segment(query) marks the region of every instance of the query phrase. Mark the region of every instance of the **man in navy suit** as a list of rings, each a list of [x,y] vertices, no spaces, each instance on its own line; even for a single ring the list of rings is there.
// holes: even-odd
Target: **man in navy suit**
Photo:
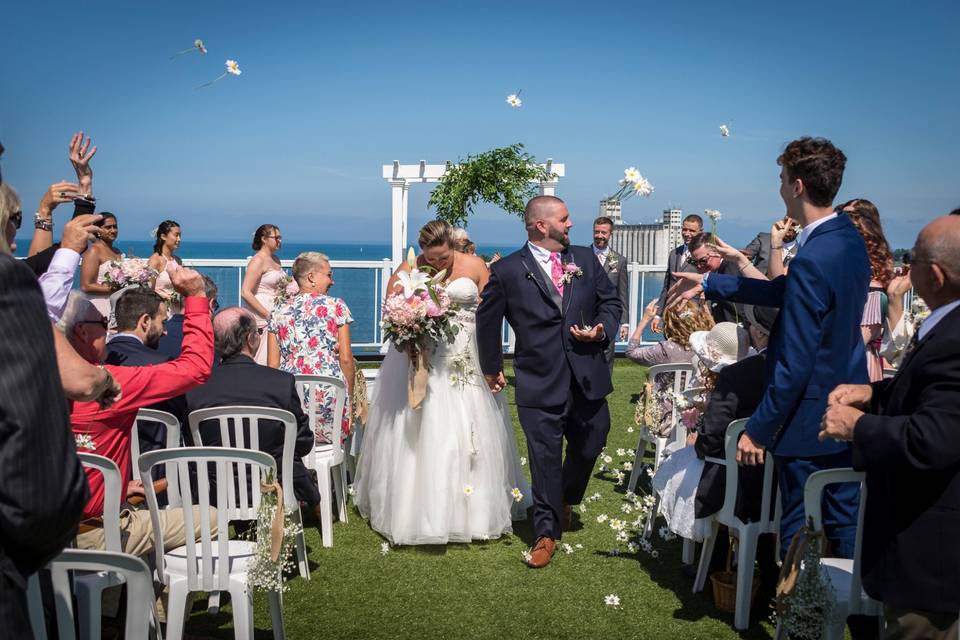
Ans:
[[[616,339],[623,308],[616,289],[590,248],[569,246],[570,216],[563,201],[553,196],[537,196],[527,204],[524,215],[529,241],[518,251],[491,265],[491,275],[477,312],[477,336],[481,368],[492,391],[500,392],[506,383],[503,372],[502,329],[504,317],[516,331],[515,363],[517,412],[526,437],[531,464],[536,542],[527,563],[533,569],[548,565],[563,530],[570,527],[571,506],[581,502],[597,457],[605,444],[610,425],[606,396],[613,390],[605,354],[608,343]],[[566,456],[563,450],[563,438],[567,439]]]
[[[670,296],[671,302],[705,292],[707,299],[725,299],[747,304],[782,307],[771,333],[766,363],[767,389],[738,444],[737,463],[747,465],[762,464],[766,450],[775,456],[782,505],[781,536],[783,553],[804,520],[803,490],[807,478],[817,470],[852,466],[852,456],[847,443],[817,439],[829,392],[841,383],[866,383],[868,379],[860,325],[871,275],[864,241],[846,216],[833,212],[832,203],[840,187],[846,159],[843,153],[826,139],[803,138],[791,142],[777,161],[782,166],[780,194],[787,207],[787,214],[804,226],[798,240],[800,248],[787,274],[771,281],[740,278],[721,274],[680,274]],[[825,530],[836,555],[853,558],[858,496],[856,484],[831,485],[825,493],[823,509]]]
[[[163,299],[153,290],[141,287],[124,291],[117,300],[114,311],[118,333],[107,342],[107,355],[104,364],[139,367],[164,363],[172,359],[157,350],[160,339],[164,335],[167,316],[167,306]],[[166,426],[161,423],[143,422],[138,430],[141,453],[166,448]],[[184,424],[186,401],[182,395],[149,407],[171,413]],[[154,470],[154,478],[163,477],[163,465]]]

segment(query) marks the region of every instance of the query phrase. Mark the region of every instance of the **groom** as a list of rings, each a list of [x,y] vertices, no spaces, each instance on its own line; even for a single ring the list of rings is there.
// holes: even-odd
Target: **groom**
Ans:
[[[526,564],[537,569],[549,564],[562,531],[570,527],[571,506],[582,501],[594,464],[606,441],[611,421],[605,398],[613,389],[604,353],[609,341],[616,339],[622,311],[619,295],[589,247],[570,247],[568,230],[573,226],[565,202],[553,196],[538,196],[529,201],[523,214],[529,241],[518,251],[491,265],[491,275],[477,312],[477,336],[481,369],[491,390],[496,393],[505,387],[502,350],[502,325],[505,317],[516,332],[515,362],[517,411],[527,440],[532,478],[536,542]],[[564,457],[562,438],[568,440]]]

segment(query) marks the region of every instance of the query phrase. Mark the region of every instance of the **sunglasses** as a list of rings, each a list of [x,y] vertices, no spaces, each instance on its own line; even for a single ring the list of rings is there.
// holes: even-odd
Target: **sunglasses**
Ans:
[[[10,214],[9,219],[13,224],[16,229],[20,229],[22,222],[22,211],[18,211]]]
[[[697,259],[691,257],[690,263],[697,267],[707,267],[711,258],[716,256],[710,255],[705,257]]]
[[[101,326],[105,330],[107,330],[109,326],[109,322],[107,318],[103,318],[99,320],[84,320],[79,322],[78,324],[96,324]]]

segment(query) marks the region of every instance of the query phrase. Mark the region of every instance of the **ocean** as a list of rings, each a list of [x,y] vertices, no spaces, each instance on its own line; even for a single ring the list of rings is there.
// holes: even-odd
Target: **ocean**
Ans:
[[[344,299],[354,318],[351,328],[352,342],[356,345],[376,342],[379,338],[379,294],[373,295],[379,284],[379,269],[344,269],[334,269],[334,285],[329,293]],[[386,244],[301,244],[286,241],[277,256],[283,260],[291,260],[304,251],[320,251],[334,260],[363,260],[378,261],[390,258],[391,246]],[[184,241],[176,254],[183,259],[226,259],[246,261],[254,252],[248,242],[190,242]],[[218,284],[220,306],[239,305],[242,270],[234,267],[197,267]],[[114,245],[128,256],[146,258],[152,254],[153,246],[151,242],[138,240],[128,241],[121,236]],[[651,298],[660,293],[663,273],[643,274],[646,300],[642,299],[638,313]],[[489,256],[496,252],[506,255],[520,247],[482,246],[478,247],[478,254]],[[654,342],[659,337],[648,331],[643,337]]]

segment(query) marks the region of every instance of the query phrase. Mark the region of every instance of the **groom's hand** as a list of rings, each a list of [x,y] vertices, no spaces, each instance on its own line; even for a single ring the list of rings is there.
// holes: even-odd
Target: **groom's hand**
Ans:
[[[502,371],[496,374],[485,375],[484,377],[489,388],[494,393],[498,393],[504,389],[506,385],[506,381]]]
[[[584,342],[601,342],[604,338],[604,332],[602,324],[598,324],[588,329],[580,328],[575,325],[570,326],[570,333],[577,341]]]

